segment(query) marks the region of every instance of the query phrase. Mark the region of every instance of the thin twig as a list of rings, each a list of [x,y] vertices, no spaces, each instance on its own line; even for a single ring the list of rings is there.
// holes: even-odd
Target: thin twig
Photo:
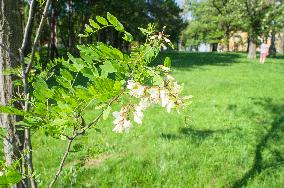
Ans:
[[[71,146],[72,143],[75,138],[71,139],[69,139],[68,142],[64,155],[62,158],[59,168],[53,179],[49,185],[48,187],[50,188],[53,187],[54,184],[58,178],[63,168],[65,162],[70,150]]]
[[[116,96],[112,99],[110,101],[103,111],[92,121],[85,127],[82,128],[79,132],[75,132],[75,135],[73,136],[77,137],[77,136],[82,134],[93,125],[97,123],[103,115],[103,114],[105,110],[106,109],[110,106],[123,94],[124,90],[123,89],[120,94]]]
[[[41,20],[38,28],[36,34],[33,44],[32,49],[31,55],[31,59],[25,71],[25,74],[28,74],[32,67],[33,59],[34,61],[35,51],[39,37],[40,34],[44,24],[45,19],[47,16],[48,8],[50,4],[51,0],[47,0],[46,3],[43,14],[41,18]]]
[[[90,127],[98,122],[103,115],[105,109],[106,109],[114,103],[122,94],[124,90],[120,93],[120,94],[116,96],[112,99],[110,101],[104,110],[92,121],[85,127],[84,127],[78,132],[76,132],[75,128],[73,131],[73,136],[67,136],[65,135],[66,138],[68,138],[68,141],[66,149],[63,156],[59,167],[54,177],[48,187],[51,188],[57,180],[59,176],[62,171],[64,164],[69,153],[71,145],[75,138],[85,133],[86,130],[90,128]]]
[[[30,4],[29,13],[29,15],[27,23],[25,27],[23,39],[21,48],[20,49],[20,54],[21,52],[23,56],[24,54],[24,52],[26,49],[28,41],[28,37],[29,33],[28,31],[31,29],[32,25],[33,17],[34,13],[34,9],[36,1],[37,0],[32,0]]]

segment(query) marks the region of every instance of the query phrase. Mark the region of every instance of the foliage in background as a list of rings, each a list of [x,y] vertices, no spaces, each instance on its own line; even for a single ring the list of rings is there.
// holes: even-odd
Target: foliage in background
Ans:
[[[229,49],[229,39],[235,32],[240,31],[247,32],[249,37],[250,47],[249,51],[250,57],[255,57],[255,49],[257,44],[260,43],[259,38],[267,39],[270,36],[274,41],[273,37],[284,27],[284,4],[282,0],[272,0],[274,1],[261,0],[257,1],[253,0],[203,0],[201,1],[191,0],[191,10],[192,16],[187,28],[183,33],[182,38],[184,45],[189,46],[196,46],[202,43],[210,43],[208,44],[221,43],[227,45],[227,49]]]

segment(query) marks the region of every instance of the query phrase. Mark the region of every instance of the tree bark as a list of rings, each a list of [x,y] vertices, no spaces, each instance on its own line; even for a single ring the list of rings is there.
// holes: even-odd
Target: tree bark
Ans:
[[[36,12],[37,3],[35,0],[35,3],[33,3],[31,8],[33,9],[31,17],[31,23],[30,27],[26,28],[28,29],[27,32],[27,42],[26,47],[24,53],[25,57],[26,56],[31,52],[32,42],[32,36],[33,30],[34,20],[36,19],[34,19]]]
[[[271,35],[271,43],[269,49],[269,56],[271,57],[275,57],[276,55],[276,49],[275,45],[276,35],[274,31],[273,31]]]
[[[13,90],[12,75],[4,75],[4,70],[15,67],[19,64],[13,55],[18,55],[18,49],[20,48],[22,39],[21,30],[20,12],[19,7],[18,1],[8,0],[0,0],[0,43],[8,49],[8,51],[0,47],[0,97],[1,105],[8,105],[13,95]],[[4,127],[6,130],[6,134],[4,140],[4,150],[6,165],[10,166],[17,160],[21,157],[17,148],[17,141],[16,130],[15,125],[16,117],[12,115],[2,114],[1,113],[0,118],[1,127]],[[21,187],[21,183],[17,185],[13,185],[12,187]]]
[[[57,48],[57,35],[56,28],[57,30],[56,20],[56,16],[57,16],[54,3],[50,6],[52,6],[51,11],[50,28],[51,31],[50,36],[51,34],[50,38],[51,42],[50,40],[50,57],[52,61],[53,59],[58,57],[59,56]]]
[[[249,44],[248,58],[251,59],[256,59],[256,40],[252,39],[250,39]]]
[[[218,47],[218,43],[213,43],[212,46],[212,52],[217,52]]]
[[[69,48],[68,50],[72,52],[75,51],[75,36],[74,32],[73,15],[73,4],[72,0],[68,0],[68,48]]]

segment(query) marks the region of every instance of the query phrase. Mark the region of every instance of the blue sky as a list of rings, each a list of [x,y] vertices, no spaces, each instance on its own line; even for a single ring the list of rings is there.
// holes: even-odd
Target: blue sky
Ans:
[[[175,0],[179,6],[182,4],[183,0]]]

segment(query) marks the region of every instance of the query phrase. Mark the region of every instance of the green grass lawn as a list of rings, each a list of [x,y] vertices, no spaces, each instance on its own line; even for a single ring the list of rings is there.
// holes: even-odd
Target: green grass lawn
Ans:
[[[263,66],[256,61],[248,61],[245,54],[237,53],[173,53],[171,54],[164,54],[156,61],[161,61],[165,55],[171,56],[174,69],[173,74],[178,81],[185,84],[184,94],[190,94],[194,96],[191,108],[183,114],[172,113],[168,115],[163,108],[156,107],[147,111],[143,124],[124,134],[117,134],[112,132],[112,119],[111,115],[107,121],[99,123],[100,132],[92,131],[79,139],[74,144],[63,173],[58,182],[56,187],[214,187],[283,187],[284,183],[284,56],[268,60]],[[65,142],[45,137],[39,133],[35,133],[33,137],[35,166],[43,187],[50,181],[54,173],[65,148]],[[89,116],[93,115],[91,110]]]

